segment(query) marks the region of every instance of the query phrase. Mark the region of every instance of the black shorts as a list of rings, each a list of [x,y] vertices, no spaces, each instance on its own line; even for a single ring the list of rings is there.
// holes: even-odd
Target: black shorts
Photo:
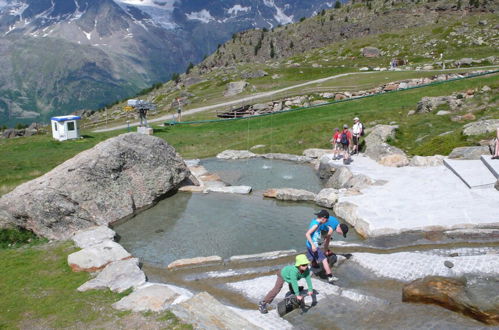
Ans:
[[[353,139],[353,144],[356,145],[357,145],[360,139],[360,138],[359,136],[355,136],[354,134]]]
[[[339,144],[341,145],[341,149],[347,151],[349,150],[349,144]]]

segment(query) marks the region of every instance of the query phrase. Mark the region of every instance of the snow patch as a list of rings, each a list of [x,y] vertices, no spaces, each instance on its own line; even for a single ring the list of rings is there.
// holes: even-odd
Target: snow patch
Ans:
[[[247,12],[251,10],[251,7],[244,7],[240,5],[235,5],[226,11],[230,15],[236,15],[240,12]]]
[[[276,10],[276,14],[273,16],[276,21],[281,24],[288,24],[293,22],[294,15],[288,16],[286,15],[283,10],[274,3],[274,0],[263,0],[264,5],[268,7],[273,8]]]
[[[88,40],[91,40],[91,34],[93,33],[90,32],[88,33],[84,31],[82,31],[85,35]]]
[[[209,23],[210,21],[214,21],[215,19],[210,13],[208,10],[204,9],[198,12],[193,12],[186,14],[186,17],[190,20],[198,20],[204,23]]]

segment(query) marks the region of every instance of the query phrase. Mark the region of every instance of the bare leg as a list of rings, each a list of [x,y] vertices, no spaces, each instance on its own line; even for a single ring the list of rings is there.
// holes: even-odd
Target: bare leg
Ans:
[[[322,261],[324,269],[327,275],[333,274],[332,273],[331,269],[329,265],[328,258],[326,258]]]

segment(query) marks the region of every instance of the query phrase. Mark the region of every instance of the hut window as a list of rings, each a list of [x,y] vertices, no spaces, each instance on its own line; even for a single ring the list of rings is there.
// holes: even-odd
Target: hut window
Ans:
[[[67,127],[68,131],[74,131],[75,129],[75,124],[72,120],[71,122],[67,122]]]

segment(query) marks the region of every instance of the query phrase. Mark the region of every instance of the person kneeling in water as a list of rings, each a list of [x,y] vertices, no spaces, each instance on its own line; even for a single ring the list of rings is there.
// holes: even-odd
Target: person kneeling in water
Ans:
[[[301,302],[304,296],[301,296],[298,284],[298,280],[305,278],[308,289],[308,295],[312,296],[314,291],[313,289],[309,267],[309,262],[307,258],[304,254],[296,255],[295,265],[289,265],[283,268],[282,270],[277,272],[277,278],[274,287],[267,294],[263,300],[258,303],[259,311],[263,314],[268,313],[267,305],[270,304],[281,290],[285,281],[289,286],[289,290],[296,295],[297,300]]]

